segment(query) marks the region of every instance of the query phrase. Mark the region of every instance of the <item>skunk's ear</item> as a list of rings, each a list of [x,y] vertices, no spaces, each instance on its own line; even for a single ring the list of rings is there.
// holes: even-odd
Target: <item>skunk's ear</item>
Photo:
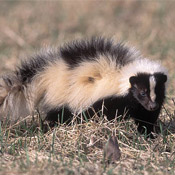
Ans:
[[[162,74],[157,74],[156,77],[157,81],[163,84],[164,83],[167,81],[167,75],[160,73]]]
[[[160,79],[164,84],[167,80],[167,75],[162,74],[161,78]]]
[[[137,77],[135,76],[131,76],[129,79],[130,84],[131,84],[133,87],[135,83],[136,85],[137,79]]]

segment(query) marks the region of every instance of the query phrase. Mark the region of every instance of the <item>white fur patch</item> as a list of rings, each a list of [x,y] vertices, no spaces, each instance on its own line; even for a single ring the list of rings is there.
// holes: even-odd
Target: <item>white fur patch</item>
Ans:
[[[84,109],[88,108],[90,106],[95,102],[98,100],[111,95],[119,93],[118,92],[118,77],[120,77],[120,75],[117,69],[116,64],[113,60],[106,57],[100,56],[97,61],[91,62],[83,62],[75,69],[71,71],[71,76],[69,80],[69,85],[68,92],[69,90],[68,103],[69,107],[75,112],[80,112]],[[93,78],[94,82],[88,82],[88,77],[89,77]]]
[[[153,103],[154,101],[155,103],[156,96],[155,91],[156,81],[154,76],[150,76],[149,80],[150,86],[150,97]]]

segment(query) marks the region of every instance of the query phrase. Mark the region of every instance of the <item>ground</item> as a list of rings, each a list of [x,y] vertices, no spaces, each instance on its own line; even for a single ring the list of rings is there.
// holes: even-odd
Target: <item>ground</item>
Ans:
[[[0,125],[0,174],[77,174],[154,174],[162,175],[167,174],[175,174],[175,124],[174,115],[175,77],[175,73],[174,69],[175,65],[175,1],[91,1],[82,1],[77,0],[73,1],[1,1],[0,10],[0,71],[2,74],[14,69],[19,60],[24,58],[42,48],[50,45],[55,47],[61,45],[70,40],[95,36],[103,36],[112,37],[116,40],[125,42],[139,49],[144,56],[156,60],[161,60],[162,64],[168,69],[169,75],[169,79],[166,97],[166,101],[161,113],[159,124],[160,128],[160,132],[154,140],[146,139],[137,133],[135,123],[131,120],[118,122],[114,121],[109,122],[104,118],[100,118],[97,123],[93,120],[80,124],[75,123],[70,126],[62,124],[48,129],[48,133],[44,131],[36,117],[36,121],[32,123],[23,124],[22,127],[18,124],[12,127]],[[121,153],[121,157],[119,161],[109,164],[105,161],[103,151],[104,146],[111,135],[117,136]],[[91,140],[95,140],[93,145],[89,145]]]

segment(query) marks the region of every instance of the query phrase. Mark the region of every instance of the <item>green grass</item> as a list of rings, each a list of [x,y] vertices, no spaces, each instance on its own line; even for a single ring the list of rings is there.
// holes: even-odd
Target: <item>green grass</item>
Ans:
[[[19,123],[14,126],[9,126],[5,124],[0,124],[0,174],[63,174],[68,175],[105,174],[109,175],[118,174],[148,174],[153,175],[175,174],[175,126],[174,113],[175,105],[173,99],[175,99],[175,74],[174,70],[175,64],[175,31],[174,23],[175,15],[174,11],[175,7],[175,2],[171,1],[125,1],[81,1],[17,1],[1,2],[0,9],[0,62],[0,72],[3,73],[10,69],[14,69],[16,63],[21,59],[47,45],[57,46],[73,39],[86,38],[92,36],[111,36],[116,40],[127,42],[141,51],[145,57],[162,61],[169,71],[169,83],[166,102],[161,114],[159,123],[160,129],[160,133],[155,140],[145,140],[143,134],[142,136],[137,133],[135,123],[131,120],[112,121],[108,122],[102,117],[98,119],[98,122],[91,121],[87,121],[87,116],[82,113],[84,124],[77,124],[76,119],[73,125],[68,126],[63,124],[64,110],[62,110],[62,115],[58,116],[61,124],[51,128],[45,123],[44,128],[36,115],[34,121],[29,117],[26,123]],[[121,152],[121,159],[113,164],[108,164],[104,161],[103,148],[112,134],[117,136]],[[90,140],[94,140],[94,144],[89,146]]]

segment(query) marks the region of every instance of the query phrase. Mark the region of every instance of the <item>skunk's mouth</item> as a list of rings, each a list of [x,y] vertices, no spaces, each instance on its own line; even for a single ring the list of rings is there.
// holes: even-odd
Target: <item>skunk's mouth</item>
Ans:
[[[159,108],[159,104],[155,102],[150,101],[148,104],[142,106],[147,110],[150,111],[154,111],[158,109]]]

